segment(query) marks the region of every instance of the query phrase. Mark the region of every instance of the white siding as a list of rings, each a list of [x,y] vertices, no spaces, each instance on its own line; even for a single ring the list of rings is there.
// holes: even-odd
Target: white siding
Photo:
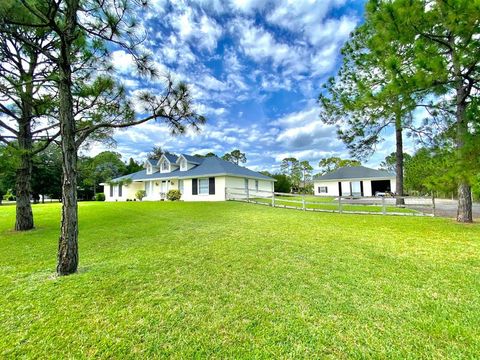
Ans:
[[[226,177],[226,185],[227,189],[232,189],[233,193],[240,193],[235,195],[237,197],[241,197],[245,188],[245,179],[249,180],[248,181],[248,193],[249,197],[266,197],[270,196],[274,189],[274,182],[271,180],[264,180],[248,178],[238,177]],[[258,181],[258,190],[257,192],[256,185],[256,181]]]
[[[338,196],[338,182],[314,182],[314,194],[320,196]],[[327,193],[320,193],[319,191],[319,187],[327,187]]]
[[[120,198],[118,195],[118,185],[114,185],[104,184],[104,190],[106,201],[126,201],[127,199],[134,200],[135,198],[135,193],[139,190],[145,189],[143,183],[138,183],[134,182],[127,185],[123,185],[122,190],[122,195]],[[110,186],[113,186],[113,197],[110,196]]]
[[[370,197],[368,196],[373,196],[372,191],[371,180],[364,180],[363,183],[364,192],[364,196]]]
[[[183,190],[181,200],[188,201],[226,201],[225,188],[235,188],[244,189],[245,185],[245,178],[239,177],[216,176],[215,179],[215,194],[202,194],[192,195],[192,179],[183,179]],[[123,196],[118,198],[118,186],[114,187],[114,197],[109,197],[109,185],[105,185],[105,193],[107,201],[125,201],[128,199],[134,199],[136,191],[145,189],[145,183],[149,188],[148,195],[142,200],[147,201],[157,201],[161,200],[162,186],[162,180],[151,180],[147,181],[134,182],[131,184],[123,187]],[[268,196],[273,190],[273,181],[267,180],[258,180],[258,193],[256,190],[256,179],[248,179],[249,192],[250,196]],[[172,189],[178,189],[179,179],[173,179],[168,181],[167,179],[165,193]],[[208,179],[208,177],[200,177],[203,179]]]
[[[350,182],[356,182],[363,181],[363,196],[369,197],[370,196],[375,196],[372,193],[372,181],[379,180],[390,180],[391,190],[393,192],[395,192],[396,186],[396,182],[395,178],[389,179],[384,178],[382,179],[360,179],[342,180],[342,190],[343,194],[348,195],[350,194]],[[338,185],[339,180],[333,180],[331,181],[314,181],[314,194],[320,196],[339,196]],[[328,193],[319,193],[319,187],[328,187]]]
[[[215,177],[215,194],[213,195],[208,194],[204,195],[199,194],[195,195],[192,194],[192,179],[183,179],[184,187],[184,192],[181,199],[185,201],[225,201],[225,179],[224,175],[219,177]],[[205,179],[209,179],[206,176]]]

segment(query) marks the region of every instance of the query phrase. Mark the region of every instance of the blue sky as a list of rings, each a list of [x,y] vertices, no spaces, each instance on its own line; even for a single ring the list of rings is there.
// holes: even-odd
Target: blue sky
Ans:
[[[209,0],[187,1],[155,0],[143,18],[143,25],[149,36],[144,46],[151,52],[159,69],[187,82],[191,87],[198,111],[206,115],[208,121],[199,134],[190,133],[180,137],[171,137],[163,124],[153,122],[116,132],[117,151],[127,158],[143,159],[154,144],[173,152],[190,154],[212,152],[220,155],[237,148],[245,152],[248,160],[246,165],[252,169],[277,171],[282,158],[293,156],[301,160],[308,160],[316,167],[320,158],[331,156],[349,157],[345,147],[336,137],[335,128],[322,124],[318,117],[319,109],[316,102],[322,83],[336,72],[341,61],[340,50],[350,33],[362,20],[364,2],[340,0],[233,0],[229,1]],[[133,93],[150,85],[135,77],[131,58],[121,50],[112,53],[112,59],[125,84]],[[392,135],[386,134],[387,140],[367,163],[375,167],[387,154],[394,150]],[[103,150],[103,146],[95,146],[89,150],[94,153]]]

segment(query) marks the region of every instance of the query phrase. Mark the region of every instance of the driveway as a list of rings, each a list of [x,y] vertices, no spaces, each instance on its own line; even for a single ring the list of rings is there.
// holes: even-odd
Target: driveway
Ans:
[[[435,211],[436,216],[451,218],[455,218],[457,214],[457,200],[443,199],[435,199],[436,210]],[[405,199],[406,207],[430,214],[432,213],[432,200],[429,198],[408,197]],[[382,198],[377,197],[377,198],[342,199],[342,202],[356,204],[362,203],[363,204],[367,204],[382,205]],[[473,203],[473,215],[474,219],[480,219],[480,203]],[[395,205],[395,198],[385,198],[386,205]]]

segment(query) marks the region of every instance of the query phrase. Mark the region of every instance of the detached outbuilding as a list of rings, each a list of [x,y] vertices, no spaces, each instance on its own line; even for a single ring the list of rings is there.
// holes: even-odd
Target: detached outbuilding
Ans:
[[[396,187],[396,174],[388,171],[374,169],[360,166],[354,167],[343,167],[321,176],[314,177],[314,194],[320,196],[374,196],[378,193],[394,192]]]

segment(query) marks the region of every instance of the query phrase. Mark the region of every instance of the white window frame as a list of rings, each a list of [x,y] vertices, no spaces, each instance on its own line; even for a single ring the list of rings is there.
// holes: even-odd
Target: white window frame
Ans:
[[[180,170],[182,171],[186,171],[188,168],[187,162],[183,157],[180,161]]]
[[[209,178],[198,178],[197,183],[197,190],[198,195],[203,195],[201,196],[209,195]],[[206,193],[202,193],[201,190],[201,183],[202,181],[206,182],[207,186],[206,187]]]
[[[162,172],[163,171],[169,171],[170,169],[170,167],[168,161],[164,160],[161,165]]]
[[[182,196],[183,196],[184,192],[184,180],[180,179],[178,181],[178,188]]]

